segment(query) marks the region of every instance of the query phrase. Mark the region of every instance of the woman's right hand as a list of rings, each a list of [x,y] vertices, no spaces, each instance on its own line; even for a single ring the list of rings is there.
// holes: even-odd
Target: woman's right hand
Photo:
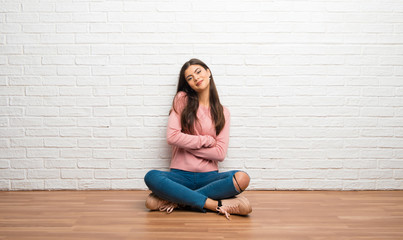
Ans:
[[[209,135],[207,135],[203,136],[207,138],[206,143],[203,144],[203,147],[208,148],[214,147],[216,144],[216,139],[213,137]]]

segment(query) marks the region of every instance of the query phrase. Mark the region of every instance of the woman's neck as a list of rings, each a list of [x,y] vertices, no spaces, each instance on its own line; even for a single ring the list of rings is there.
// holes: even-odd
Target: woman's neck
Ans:
[[[210,104],[209,103],[210,98],[209,97],[209,90],[208,88],[204,91],[199,93],[198,95],[199,101],[199,105],[201,105],[209,107]]]

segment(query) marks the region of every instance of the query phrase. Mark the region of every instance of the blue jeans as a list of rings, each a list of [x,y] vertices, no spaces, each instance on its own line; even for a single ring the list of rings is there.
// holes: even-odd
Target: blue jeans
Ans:
[[[204,205],[207,198],[218,200],[232,197],[240,193],[233,184],[233,177],[237,170],[219,173],[218,171],[204,172],[191,172],[175,169],[171,169],[169,172],[156,170],[152,170],[147,173],[144,179],[146,184],[152,192],[161,198],[172,202],[192,207],[204,212]]]

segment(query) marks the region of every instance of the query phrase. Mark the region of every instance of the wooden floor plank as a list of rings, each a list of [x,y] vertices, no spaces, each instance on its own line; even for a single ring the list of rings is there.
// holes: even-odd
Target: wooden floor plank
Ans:
[[[12,192],[2,191],[0,195],[0,239],[25,239],[30,240],[39,239],[43,240],[52,239],[207,239],[296,239],[304,240],[335,239],[403,239],[403,191],[247,191],[242,194],[252,202],[253,210],[249,217],[232,216],[232,221],[228,221],[221,215],[211,212],[205,213],[177,210],[170,214],[148,211],[143,204],[149,191],[30,191]]]

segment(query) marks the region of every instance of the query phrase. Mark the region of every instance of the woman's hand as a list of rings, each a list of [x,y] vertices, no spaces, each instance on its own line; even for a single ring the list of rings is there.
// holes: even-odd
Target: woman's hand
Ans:
[[[217,143],[215,138],[209,135],[205,135],[205,136],[207,139],[206,143],[204,143],[203,147],[208,148],[214,147],[216,144]]]

